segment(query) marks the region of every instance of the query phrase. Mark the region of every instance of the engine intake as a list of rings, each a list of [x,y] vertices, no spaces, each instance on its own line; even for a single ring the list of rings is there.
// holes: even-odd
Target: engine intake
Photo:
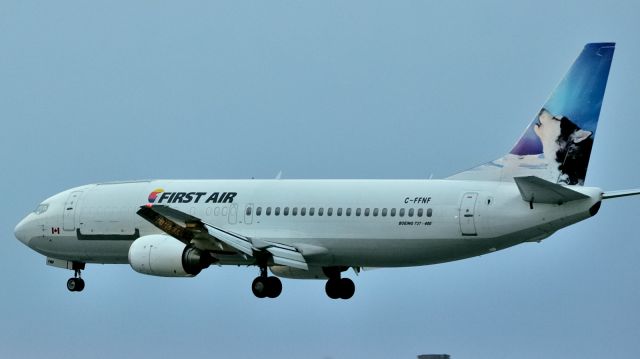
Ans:
[[[214,262],[213,258],[206,252],[191,246],[186,245],[171,236],[158,234],[159,235],[149,235],[141,237],[134,241],[131,246],[128,253],[128,259],[131,266],[134,270],[140,273],[157,276],[172,277],[192,277],[198,274],[204,269]]]

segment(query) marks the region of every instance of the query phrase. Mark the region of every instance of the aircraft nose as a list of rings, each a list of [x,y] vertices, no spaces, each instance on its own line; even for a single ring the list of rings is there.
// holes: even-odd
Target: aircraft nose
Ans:
[[[14,230],[14,234],[16,238],[26,245],[28,245],[29,240],[27,232],[27,228],[28,216],[27,216],[19,222],[16,226]]]

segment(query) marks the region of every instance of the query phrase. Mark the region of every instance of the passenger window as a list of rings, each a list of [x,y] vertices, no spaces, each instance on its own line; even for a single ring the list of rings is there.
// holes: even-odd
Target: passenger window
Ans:
[[[302,207],[300,212],[301,216],[305,216],[306,214],[306,207]]]
[[[257,207],[256,212],[256,216],[260,216],[262,211],[262,208],[261,207]]]
[[[412,207],[410,210],[409,208],[408,215],[409,217],[413,217],[414,213],[414,209]]]
[[[405,209],[403,208],[399,210],[399,217],[404,217],[405,213]]]
[[[315,210],[312,206],[309,210],[309,216],[313,216],[315,211]]]
[[[337,216],[342,216],[342,208],[338,208],[337,211]]]
[[[356,210],[356,216],[361,216],[361,210],[362,209],[358,208]]]
[[[270,216],[271,214],[271,207],[267,207],[265,212],[267,216]]]
[[[276,207],[274,211],[275,216],[279,216],[280,214],[280,207]]]
[[[214,210],[214,216],[219,216],[220,214],[220,209],[219,207],[215,207]]]
[[[289,207],[285,207],[283,213],[284,216],[288,216],[289,214]]]
[[[430,208],[428,208],[426,212],[426,216],[428,217],[432,217],[432,209]]]
[[[321,216],[323,215],[324,210],[322,207],[318,209],[318,215]]]
[[[250,216],[252,212],[252,207],[247,207],[245,213],[248,216]]]
[[[346,211],[346,216],[351,216],[352,212],[352,209],[351,208],[347,208]]]
[[[387,208],[383,208],[382,211],[382,216],[385,217],[387,216]]]
[[[297,207],[293,207],[292,210],[292,215],[295,216],[296,216],[298,212],[298,208]]]
[[[369,216],[370,214],[370,209],[368,208],[366,208],[364,212],[365,212],[365,216]]]
[[[390,212],[391,217],[395,217],[396,215],[396,209],[394,208],[392,208]]]
[[[418,208],[417,215],[418,217],[422,217],[423,215],[423,210],[421,207],[419,210]]]
[[[379,212],[378,208],[375,208],[373,211],[373,216],[377,217]]]
[[[328,208],[327,212],[327,216],[332,216],[333,208]]]

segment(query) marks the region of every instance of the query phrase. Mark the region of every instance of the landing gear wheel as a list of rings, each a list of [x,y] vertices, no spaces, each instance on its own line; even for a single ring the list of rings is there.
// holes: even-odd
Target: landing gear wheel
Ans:
[[[333,279],[329,279],[326,284],[325,286],[325,290],[328,297],[332,299],[338,299],[340,298],[341,286],[341,280],[340,278],[337,278]]]
[[[354,295],[355,291],[355,286],[352,280],[348,278],[332,278],[327,281],[325,286],[325,290],[327,295],[332,299],[350,299]]]
[[[265,298],[267,295],[267,290],[268,286],[266,277],[259,276],[254,279],[252,283],[252,291],[255,296],[259,298]]]
[[[72,292],[79,292],[83,290],[85,286],[85,281],[81,278],[70,278],[67,282],[67,289]]]
[[[76,289],[77,292],[82,292],[85,287],[85,281],[81,278],[77,278],[77,282],[78,286]]]
[[[340,298],[343,299],[349,299],[354,295],[355,291],[355,285],[351,279],[347,278],[344,278],[340,279]]]
[[[282,284],[279,278],[273,276],[269,277],[264,276],[260,276],[255,278],[252,284],[252,291],[255,296],[259,298],[266,298],[264,297],[274,298],[278,297],[282,291]]]
[[[74,277],[69,279],[67,282],[67,289],[72,292],[78,292],[82,291],[85,287],[85,283],[81,276],[81,272],[85,267],[85,263],[79,262],[72,262],[72,268],[74,271]]]
[[[281,294],[282,290],[282,284],[279,278],[274,276],[270,276],[272,277],[268,277],[266,282],[267,284],[267,296],[270,298],[275,298],[279,296]]]

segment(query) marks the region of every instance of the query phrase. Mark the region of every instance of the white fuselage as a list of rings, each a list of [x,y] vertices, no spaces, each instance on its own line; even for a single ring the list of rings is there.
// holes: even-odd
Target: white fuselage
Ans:
[[[585,194],[590,198],[561,204],[530,204],[523,201],[516,185],[511,182],[444,180],[155,180],[90,185],[74,188],[56,195],[43,202],[39,211],[29,214],[16,228],[16,236],[33,249],[50,258],[89,263],[127,263],[127,253],[132,242],[139,236],[164,233],[135,213],[141,206],[163,204],[189,214],[215,226],[249,237],[290,245],[300,249],[310,264],[320,266],[372,267],[414,266],[445,262],[484,254],[525,242],[544,239],[559,229],[594,215],[603,193],[599,188],[570,187],[575,191]],[[253,259],[238,255],[228,248],[200,243],[210,246],[222,264],[254,264]]]

